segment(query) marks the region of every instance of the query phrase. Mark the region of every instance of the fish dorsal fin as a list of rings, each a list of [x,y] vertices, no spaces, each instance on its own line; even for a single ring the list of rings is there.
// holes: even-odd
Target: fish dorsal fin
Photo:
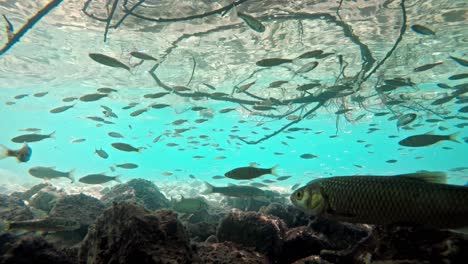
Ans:
[[[435,134],[434,130],[433,130],[426,132],[425,135],[434,135]]]
[[[447,181],[446,174],[442,172],[422,171],[418,171],[418,172],[407,174],[402,174],[397,176],[404,177],[406,177],[421,181],[432,183],[446,184]]]
[[[258,164],[255,162],[251,162],[249,165],[249,167],[258,168]]]
[[[235,184],[229,183],[228,185],[229,187],[236,186]]]

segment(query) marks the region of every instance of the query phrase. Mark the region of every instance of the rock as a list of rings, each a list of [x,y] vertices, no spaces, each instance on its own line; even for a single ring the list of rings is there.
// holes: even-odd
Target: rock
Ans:
[[[313,255],[315,256],[310,256],[293,262],[293,264],[332,264],[332,263],[327,261],[323,259],[319,256]]]
[[[18,198],[22,200],[28,200],[35,194],[41,190],[46,187],[52,187],[52,184],[48,183],[40,183],[42,184],[38,184],[32,187],[28,190],[24,192],[14,192],[10,194],[10,196]]]
[[[34,236],[23,236],[18,238],[6,233],[5,235],[0,236],[0,264],[26,264],[33,263],[44,264],[48,263],[61,264],[71,264],[75,262],[66,254],[56,248],[40,237]]]
[[[286,224],[288,227],[293,224],[294,219],[294,215],[290,213],[287,209],[285,205],[278,203],[272,203],[264,207],[260,208],[259,212],[264,214],[271,215],[281,218]]]
[[[133,179],[128,182],[121,184],[115,186],[101,198],[101,201],[108,207],[115,203],[126,201],[133,202],[143,205],[147,209],[151,210],[155,210],[163,208],[170,208],[171,206],[169,201],[159,190],[155,184],[149,181],[142,179]]]
[[[88,231],[88,227],[95,222],[97,218],[101,215],[105,208],[102,202],[95,198],[84,194],[78,194],[76,195],[71,195],[65,196],[57,200],[54,206],[51,210],[49,216],[52,217],[60,217],[75,220],[81,224],[81,228],[73,232],[78,233],[82,240]],[[74,234],[68,234],[71,232],[67,232],[63,234],[62,233],[58,234],[59,238],[52,235],[54,241],[67,240],[73,237],[73,241],[78,240]]]
[[[29,205],[37,209],[39,209],[49,213],[50,211],[54,206],[58,199],[65,196],[65,192],[61,191],[59,191],[54,187],[47,186],[32,196],[29,201]]]
[[[322,218],[315,218],[310,224],[309,226],[314,232],[323,234],[327,238],[330,243],[332,249],[345,249],[351,246],[356,244],[364,238],[367,237],[370,231],[370,227],[369,226],[353,224],[343,222],[339,222]]]
[[[349,248],[344,250],[323,250],[319,255],[324,259],[333,263],[419,263],[445,263],[464,264],[468,258],[468,238],[464,235],[441,230],[418,227],[376,227],[369,237],[363,240]]]
[[[12,197],[7,195],[0,194],[0,219],[10,221],[21,221],[33,219],[33,215],[30,209],[26,206],[22,200],[16,197]]]
[[[76,195],[68,195],[61,198],[56,202],[55,206],[51,209],[49,217],[60,217],[69,219],[73,219],[77,221],[83,225],[91,225],[101,215],[105,208],[102,202],[95,198],[81,193]]]
[[[295,261],[306,257],[312,255],[319,255],[321,250],[324,249],[331,248],[330,244],[326,237],[320,234],[315,233],[308,227],[303,226],[288,230],[286,234],[286,240],[283,247],[283,253],[280,257],[280,263],[291,263]]]
[[[372,235],[377,246],[372,250],[372,260],[385,261],[392,260],[411,260],[415,263],[465,263],[468,259],[468,237],[448,231],[418,227],[397,227],[393,228],[377,228]]]
[[[178,220],[175,212],[169,210],[149,211],[139,205],[127,202],[123,202],[115,205],[105,211],[95,224],[91,226],[87,235],[82,244],[79,254],[79,263],[95,264],[96,263],[169,263],[194,263],[195,258],[189,244],[189,239],[182,225]]]
[[[183,226],[185,226],[189,235],[192,240],[200,242],[206,240],[209,236],[214,235],[216,234],[216,230],[217,224],[208,223],[204,222],[199,222],[194,224],[190,223],[187,223]]]
[[[282,220],[276,217],[254,212],[245,212],[235,211],[227,215],[221,222],[217,231],[217,236],[220,241],[231,241],[246,247],[254,247],[256,251],[263,253],[271,258],[281,255],[281,250],[285,239],[286,231],[286,226]]]
[[[223,210],[222,211],[217,209],[218,208],[212,208],[209,210],[205,210],[207,209],[200,210],[194,213],[189,214],[179,213],[179,218],[185,225],[186,221],[188,223],[194,224],[201,223],[207,223],[212,224],[217,226],[219,222],[229,211]]]
[[[286,223],[288,227],[292,228],[293,227],[306,226],[310,223],[311,216],[306,215],[306,214],[295,207],[290,205],[287,205],[279,203],[272,203],[267,206],[260,209],[259,212],[266,214],[272,215],[276,216],[280,218]]]
[[[219,242],[217,237],[214,235],[210,235],[205,241],[205,243],[217,243]]]
[[[288,223],[287,223],[290,228],[302,226],[306,226],[310,223],[311,219],[315,219],[313,218],[315,217],[308,215],[294,206],[290,205],[288,205],[286,209],[288,213],[292,216],[292,222]]]
[[[55,204],[56,200],[58,196],[50,192],[46,192],[40,191],[40,192],[33,196],[30,202],[30,206],[44,211],[48,213],[52,209]]]
[[[195,250],[200,258],[202,263],[230,264],[236,263],[249,264],[266,264],[270,263],[267,257],[264,255],[249,249],[246,249],[232,243],[228,242],[224,242],[222,243],[200,243],[196,245]]]

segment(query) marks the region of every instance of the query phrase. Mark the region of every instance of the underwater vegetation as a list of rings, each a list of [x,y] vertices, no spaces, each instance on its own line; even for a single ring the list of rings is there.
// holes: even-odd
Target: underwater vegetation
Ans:
[[[39,1],[5,1],[0,4],[0,114],[2,118],[0,145],[0,263],[465,263],[468,258],[468,148],[468,110],[467,1],[427,1],[387,0],[365,1],[267,1],[245,0],[230,1],[76,0],[43,0]]]

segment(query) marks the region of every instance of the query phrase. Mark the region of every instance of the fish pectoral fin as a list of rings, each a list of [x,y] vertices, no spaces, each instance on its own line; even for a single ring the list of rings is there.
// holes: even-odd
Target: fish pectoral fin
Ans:
[[[445,173],[443,172],[422,171],[418,171],[418,172],[407,174],[402,174],[397,176],[403,177],[407,177],[413,179],[430,183],[434,183],[445,184],[447,183],[447,178]]]
[[[457,233],[462,233],[460,234],[468,235],[468,226],[464,227],[456,229],[450,229],[450,231]]]

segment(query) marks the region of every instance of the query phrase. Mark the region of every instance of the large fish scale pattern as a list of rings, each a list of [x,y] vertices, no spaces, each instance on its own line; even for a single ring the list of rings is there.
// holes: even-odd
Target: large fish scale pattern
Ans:
[[[421,180],[403,177],[369,176],[357,176],[355,177],[336,177],[321,180],[317,182],[328,205],[325,209],[324,216],[344,221],[374,224],[418,224],[449,228],[468,226],[468,187],[428,183]]]

